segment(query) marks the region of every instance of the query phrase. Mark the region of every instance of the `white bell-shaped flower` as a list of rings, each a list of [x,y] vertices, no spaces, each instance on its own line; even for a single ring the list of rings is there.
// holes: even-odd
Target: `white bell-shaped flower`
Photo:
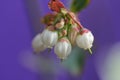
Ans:
[[[40,33],[37,35],[36,35],[32,41],[32,46],[34,50],[34,52],[36,52],[37,53],[42,51],[46,49],[46,46],[43,44],[42,39],[42,34]]]
[[[51,31],[47,29],[45,29],[42,34],[42,40],[45,45],[49,48],[51,48],[57,43],[58,39],[58,33],[55,31]]]
[[[62,38],[61,40],[60,38],[60,42],[59,40],[55,46],[54,51],[56,55],[57,55],[59,59],[63,60],[67,58],[67,57],[71,52],[72,47],[68,39],[66,38]]]
[[[76,39],[76,44],[81,48],[86,49],[90,49],[92,46],[94,39],[94,37],[92,33],[90,33],[92,32],[86,29],[85,28],[82,32],[82,33],[79,34]]]

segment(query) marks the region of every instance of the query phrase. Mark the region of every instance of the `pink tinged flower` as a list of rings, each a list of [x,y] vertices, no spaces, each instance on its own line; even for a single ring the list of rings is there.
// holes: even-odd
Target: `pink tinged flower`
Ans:
[[[66,38],[62,38],[61,40],[60,38],[60,42],[59,40],[55,46],[54,50],[56,55],[57,55],[59,59],[63,60],[66,59],[71,52],[72,47],[68,39]]]
[[[73,24],[75,25],[72,25],[72,27],[68,35],[70,41],[72,45],[75,45],[75,41],[78,33],[79,31],[77,24]]]
[[[51,31],[47,29],[45,29],[42,34],[42,40],[45,45],[49,48],[51,48],[57,43],[58,39],[58,33],[55,31]]]
[[[94,39],[94,37],[92,33],[90,33],[92,32],[86,29],[83,29],[79,35],[77,36],[76,40],[76,44],[81,48],[86,49],[90,49],[92,46]]]
[[[32,41],[32,46],[34,50],[34,52],[38,53],[46,49],[46,46],[43,44],[42,39],[42,34],[40,33],[37,35],[36,35]]]
[[[65,23],[64,19],[60,19],[62,20],[56,24],[55,26],[58,30],[59,29],[63,28]]]

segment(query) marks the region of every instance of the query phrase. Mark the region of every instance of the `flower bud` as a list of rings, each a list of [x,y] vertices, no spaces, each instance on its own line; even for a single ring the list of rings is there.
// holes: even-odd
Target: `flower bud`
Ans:
[[[53,25],[54,21],[57,16],[57,14],[55,13],[49,13],[45,15],[41,20],[41,22],[49,26],[49,25]]]
[[[63,28],[65,23],[64,19],[61,19],[61,21],[57,23],[56,23],[55,27],[58,29],[59,29]]]
[[[62,12],[65,16],[68,12],[65,8],[61,8],[61,14]]]
[[[51,10],[59,13],[60,11],[61,13],[61,8],[65,8],[63,3],[59,0],[50,0],[48,4],[48,6]]]
[[[35,37],[32,41],[32,46],[34,50],[34,52],[38,53],[39,52],[40,52],[46,49],[46,46],[44,45],[42,41],[42,36],[40,32],[36,37],[35,35]]]
[[[73,24],[75,25],[72,25],[72,27],[68,35],[68,37],[72,45],[75,45],[75,41],[78,33],[79,31],[77,24]]]
[[[59,39],[61,40],[56,43],[58,44],[56,44],[54,49],[55,53],[58,57],[59,58],[62,60],[67,58],[67,56],[71,53],[71,49],[72,49],[71,45],[68,39],[66,38],[61,38],[63,39]]]
[[[83,29],[79,35],[78,35],[76,39],[76,43],[80,48],[89,49],[91,48],[94,40],[94,36],[93,35],[89,30],[85,29]]]
[[[42,40],[45,45],[49,48],[53,47],[57,42],[58,38],[58,33],[55,31],[51,31],[47,29],[45,29],[42,34]]]

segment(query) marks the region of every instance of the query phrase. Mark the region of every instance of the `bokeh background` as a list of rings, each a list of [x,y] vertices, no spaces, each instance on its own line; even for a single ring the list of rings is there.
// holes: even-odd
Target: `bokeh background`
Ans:
[[[34,55],[31,46],[31,42],[33,38],[36,34],[40,32],[44,29],[44,25],[40,23],[40,18],[42,18],[46,13],[51,12],[48,8],[47,5],[49,0],[0,0],[0,80],[120,80],[120,34],[120,5],[119,7],[120,0],[91,0],[89,6],[82,10],[80,14],[79,13],[79,18],[83,26],[90,29],[93,33],[95,37],[95,40],[93,50],[93,55],[89,55],[87,51],[80,50],[76,48],[74,49],[72,53],[74,53],[69,60],[63,63],[60,63],[59,59],[56,58],[56,56],[52,50],[49,54],[47,50],[43,52],[40,54]],[[76,57],[75,55],[83,56],[79,59],[85,60],[83,61],[82,61],[78,59],[77,60],[81,61],[78,66],[76,62]],[[61,0],[65,4],[68,8],[71,0]],[[84,53],[85,55],[85,59],[82,59],[84,57]]]

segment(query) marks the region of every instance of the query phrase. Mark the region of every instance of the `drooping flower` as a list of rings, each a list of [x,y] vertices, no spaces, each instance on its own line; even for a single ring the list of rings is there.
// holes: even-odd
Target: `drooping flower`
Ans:
[[[63,38],[59,40],[55,46],[54,51],[55,53],[58,57],[59,58],[63,60],[66,59],[71,52],[72,47],[68,39],[67,38]]]
[[[91,33],[92,32],[84,28],[77,37],[76,40],[76,44],[81,48],[86,49],[90,49],[91,48],[93,44],[94,38],[93,34]]]
[[[35,53],[38,53],[46,49],[46,46],[43,44],[42,39],[42,34],[40,32],[39,34],[35,36],[32,42],[32,46],[34,50]]]
[[[51,48],[57,43],[58,37],[58,33],[55,31],[50,31],[49,29],[45,29],[42,34],[42,40],[45,45],[49,48]]]

